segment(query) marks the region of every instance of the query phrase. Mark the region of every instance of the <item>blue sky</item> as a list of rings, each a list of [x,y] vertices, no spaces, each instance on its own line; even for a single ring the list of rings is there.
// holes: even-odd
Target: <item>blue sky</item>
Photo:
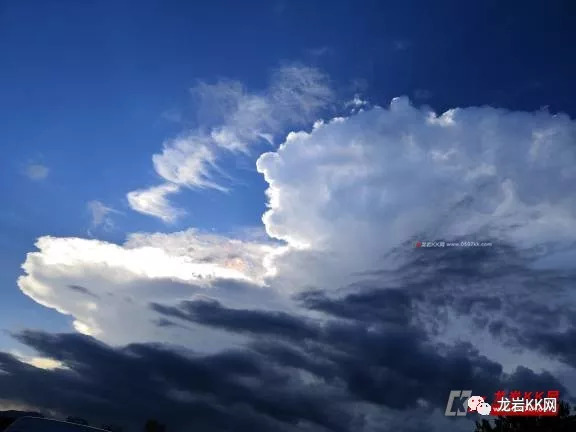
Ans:
[[[292,145],[278,150],[288,131],[311,130],[314,121],[359,113],[348,104],[356,95],[366,109],[389,106],[393,98],[407,96],[415,111],[397,101],[390,106],[391,126],[371,132],[371,122],[380,122],[377,110],[349,122],[356,129],[387,138],[394,125],[409,125],[395,136],[426,136],[418,107],[430,106],[439,116],[448,109],[475,107],[458,118],[465,129],[455,147],[470,142],[469,157],[492,163],[487,154],[472,149],[488,129],[496,143],[509,142],[497,169],[503,190],[508,179],[516,185],[520,202],[561,204],[569,176],[535,184],[519,162],[509,157],[531,133],[552,136],[553,156],[535,167],[541,175],[568,170],[573,148],[569,146],[576,111],[573,44],[576,39],[575,6],[567,1],[428,1],[338,0],[210,1],[142,0],[138,1],[0,0],[0,284],[1,288],[0,347],[7,350],[19,346],[8,333],[30,328],[53,332],[74,332],[73,321],[94,318],[93,326],[105,322],[67,304],[65,293],[35,300],[29,284],[27,296],[16,286],[19,275],[36,275],[58,293],[66,292],[59,284],[101,283],[104,291],[120,281],[93,278],[90,259],[82,251],[102,248],[102,256],[125,253],[126,268],[143,278],[142,303],[160,301],[162,289],[173,303],[186,297],[179,290],[190,281],[167,270],[150,277],[145,267],[131,268],[130,249],[148,245],[167,253],[166,269],[172,269],[174,250],[192,243],[199,252],[185,258],[210,263],[238,253],[245,273],[258,280],[260,250],[279,240],[295,249],[279,268],[278,286],[289,286],[340,283],[345,272],[365,271],[375,264],[369,256],[385,252],[366,234],[399,213],[408,225],[419,217],[393,187],[421,196],[422,206],[435,194],[409,178],[436,185],[439,201],[465,191],[438,170],[411,176],[399,158],[395,166],[396,153],[369,153],[384,168],[369,184],[384,183],[395,205],[380,212],[377,202],[364,203],[356,192],[364,183],[313,186],[325,181],[315,177],[310,155],[299,154]],[[162,152],[163,147],[174,149],[178,137],[207,136],[219,127],[235,133],[244,153],[225,150],[228,143],[213,149],[222,173],[208,177],[230,189],[226,192],[199,186],[189,177],[162,174],[161,169],[186,169],[186,162]],[[133,208],[127,194],[166,184],[179,188],[169,197],[168,211],[185,211],[171,223]],[[28,272],[21,268],[38,237],[51,236],[64,251],[66,237],[102,242],[70,245],[80,262],[50,264],[47,241],[44,264],[31,263]],[[528,209],[518,206],[514,215],[517,226],[531,227],[535,244],[525,243],[526,231],[514,233],[507,240],[519,248],[559,242],[557,234],[530,225]],[[100,339],[111,344],[157,341],[173,343],[173,336],[159,336],[147,327],[132,339],[112,323]],[[332,125],[313,133],[313,141],[294,139],[313,150],[318,142],[328,147],[351,132]],[[329,264],[329,258],[300,257],[295,251],[307,242],[338,257],[355,251],[345,264]],[[572,203],[550,210],[541,226],[571,226],[572,219],[553,219],[573,210]],[[364,252],[354,246],[355,238],[335,235],[350,228],[347,217],[359,219],[356,239],[366,239]],[[262,294],[261,303],[290,312],[297,308],[275,294]],[[228,287],[215,290],[239,308],[259,301],[248,287],[245,299],[229,297]],[[392,224],[398,244],[416,234],[403,224]],[[282,205],[275,206],[264,193],[269,187],[282,193]],[[469,233],[461,222],[431,232]],[[228,109],[217,101],[226,92],[239,107]],[[279,207],[300,199],[307,204],[284,213]],[[212,234],[219,238],[176,234],[190,229]],[[153,266],[164,258],[138,255],[136,259]],[[178,278],[178,285],[156,286],[157,278]],[[329,204],[315,212],[313,203],[325,193]],[[486,346],[500,357],[496,360],[505,365],[511,354]],[[286,101],[285,91],[303,91],[302,99]],[[226,236],[240,237],[244,249],[238,252]],[[262,217],[269,203],[275,213],[263,226]],[[233,342],[225,337],[209,349],[217,350]],[[289,80],[302,78],[307,85],[295,90]],[[244,87],[209,87],[219,82],[240,84]],[[525,360],[542,365],[543,358],[530,354]],[[213,107],[197,94],[216,98]],[[252,102],[266,105],[262,111],[252,110]],[[498,229],[514,225],[503,217]],[[260,132],[274,135],[271,143],[262,138]],[[364,170],[374,169],[368,156]],[[304,113],[292,116],[287,106]],[[530,200],[521,194],[529,189],[533,193]],[[245,263],[253,263],[253,274],[246,270]],[[509,115],[486,107],[508,109]],[[74,317],[57,312],[54,307],[68,311]],[[259,157],[270,151],[278,157]],[[440,136],[449,144],[453,135]],[[333,164],[329,157],[316,162]]]

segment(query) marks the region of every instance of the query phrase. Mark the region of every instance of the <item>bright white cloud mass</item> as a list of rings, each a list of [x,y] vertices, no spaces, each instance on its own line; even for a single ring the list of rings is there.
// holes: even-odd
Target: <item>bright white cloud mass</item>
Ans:
[[[278,147],[259,156],[256,166],[268,184],[268,208],[262,220],[269,239],[261,241],[210,234],[193,229],[171,233],[132,233],[123,244],[76,238],[41,237],[23,265],[25,273],[18,282],[22,291],[37,302],[72,316],[78,331],[115,345],[146,341],[177,344],[199,352],[212,352],[249,343],[244,331],[234,332],[231,321],[208,327],[175,310],[182,301],[195,301],[204,318],[219,307],[293,314],[321,326],[330,320],[323,313],[318,294],[333,299],[373,286],[377,274],[379,287],[399,288],[414,295],[417,303],[412,319],[424,321],[433,339],[459,342],[450,325],[457,321],[463,334],[473,334],[482,327],[488,340],[470,348],[501,363],[507,371],[529,362],[539,367],[546,355],[529,334],[519,334],[514,321],[528,321],[529,305],[545,303],[552,311],[575,302],[564,285],[523,283],[538,268],[562,268],[562,255],[573,253],[576,236],[576,196],[572,193],[576,178],[576,123],[563,114],[514,112],[486,107],[456,108],[439,115],[426,108],[416,108],[404,97],[394,99],[388,107],[365,108],[346,116],[315,124],[311,130],[290,132]],[[165,197],[183,187],[225,189],[214,177],[219,151],[248,152],[254,142],[281,134],[284,123],[304,124],[330,102],[332,93],[314,70],[282,69],[265,95],[251,95],[235,82],[200,86],[194,91],[212,102],[203,104],[207,127],[166,143],[162,152],[153,157],[155,170],[166,183],[127,194],[133,209],[171,222],[178,214]],[[443,255],[430,264],[425,255],[414,257],[413,240],[493,240],[499,257],[489,270],[472,255]],[[461,259],[462,277],[443,273],[447,261]],[[523,341],[524,355],[510,345],[512,337]],[[555,329],[564,330],[566,323],[559,320]],[[487,305],[483,311],[474,307],[479,302]],[[560,258],[546,261],[552,251]],[[427,285],[432,273],[437,282]],[[306,299],[309,308],[294,298]]]
[[[19,285],[26,294],[41,303],[74,316],[84,329],[107,341],[127,343],[135,339],[134,328],[149,329],[156,318],[148,306],[152,301],[177,302],[202,292],[212,297],[213,288],[237,279],[260,288],[246,291],[254,302],[263,289],[281,297],[312,288],[330,290],[355,281],[353,274],[402,264],[385,260],[386,253],[421,236],[449,239],[466,237],[489,238],[527,248],[540,243],[569,246],[576,235],[576,197],[568,192],[576,180],[575,123],[566,116],[545,112],[527,113],[485,108],[453,109],[441,115],[412,106],[406,98],[396,98],[388,108],[376,107],[317,125],[309,132],[291,132],[277,150],[261,155],[256,165],[268,183],[269,209],[262,218],[269,238],[283,240],[288,247],[224,238],[191,230],[169,234],[132,234],[123,246],[86,239],[42,237],[37,241],[38,252],[29,253]],[[176,184],[207,185],[202,169],[209,160],[202,156],[198,166],[192,141],[175,141],[155,158],[157,170],[177,188]],[[166,215],[167,203],[153,196],[161,187],[131,194],[134,207],[151,214]],[[234,107],[231,121],[226,126],[245,139],[255,138],[238,129],[243,122],[234,116],[247,115],[250,129],[259,131],[260,124],[249,124],[256,118]],[[283,103],[316,108],[314,96],[291,99],[278,90]],[[238,91],[218,95],[255,107],[260,103],[244,95],[237,101]],[[154,338],[170,340],[171,328],[164,333],[156,327]],[[151,324],[134,326],[133,319]]]
[[[489,108],[453,109],[441,115],[411,106],[407,98],[396,98],[387,109],[377,107],[346,118],[337,118],[326,124],[317,124],[312,132],[291,133],[277,151],[263,154],[256,164],[270,186],[268,192],[270,208],[263,220],[269,235],[293,245],[308,245],[308,252],[296,252],[283,259],[287,275],[295,275],[288,268],[295,265],[299,268],[313,262],[303,257],[314,252],[324,252],[327,268],[319,270],[317,260],[309,270],[297,272],[302,277],[334,275],[334,281],[353,273],[387,265],[382,256],[408,240],[426,237],[456,239],[472,235],[479,239],[492,237],[524,247],[550,242],[570,246],[576,235],[576,197],[568,192],[576,180],[574,138],[576,124],[566,116],[543,112],[531,113],[511,112]]]

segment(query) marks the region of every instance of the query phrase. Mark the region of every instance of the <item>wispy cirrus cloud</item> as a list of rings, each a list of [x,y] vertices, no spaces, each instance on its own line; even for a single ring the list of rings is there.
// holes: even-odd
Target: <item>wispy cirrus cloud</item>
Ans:
[[[92,200],[87,203],[87,208],[90,214],[91,224],[91,229],[99,228],[100,227],[106,230],[111,229],[114,225],[112,220],[111,215],[120,213],[119,211],[107,206],[100,201],[96,200]]]
[[[321,110],[326,108],[333,102],[334,94],[325,75],[313,68],[288,64],[274,72],[268,88],[261,92],[249,92],[240,82],[224,80],[211,84],[200,82],[190,91],[198,104],[198,115],[199,127],[164,143],[163,150],[152,158],[155,171],[166,183],[160,186],[129,192],[128,199],[130,206],[136,211],[171,222],[183,213],[170,205],[167,195],[177,193],[181,187],[214,189],[224,192],[230,187],[222,183],[222,171],[217,164],[219,159],[225,152],[239,155],[248,154],[254,145],[264,142],[272,142],[274,136],[288,126],[300,125],[311,120]]]
[[[186,211],[173,207],[170,203],[167,197],[172,194],[177,193],[180,189],[179,185],[172,183],[166,183],[146,189],[141,189],[132,191],[127,194],[127,200],[132,209],[146,215],[157,217],[168,223],[174,222],[177,218],[185,213]]]

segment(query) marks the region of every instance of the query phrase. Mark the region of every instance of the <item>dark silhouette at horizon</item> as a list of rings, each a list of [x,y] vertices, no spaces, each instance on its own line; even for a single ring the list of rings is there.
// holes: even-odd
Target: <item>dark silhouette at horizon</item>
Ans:
[[[30,411],[9,410],[7,411],[0,411],[0,432],[1,432],[8,428],[13,422],[22,417],[36,417],[56,420],[60,420],[84,426],[90,426],[102,429],[111,432],[123,432],[125,428],[119,425],[111,423],[104,423],[101,425],[92,424],[82,417],[68,416],[65,419],[55,418],[46,415],[40,412]],[[145,423],[142,429],[137,428],[129,430],[141,430],[144,432],[167,432],[167,426],[155,419],[148,419]]]

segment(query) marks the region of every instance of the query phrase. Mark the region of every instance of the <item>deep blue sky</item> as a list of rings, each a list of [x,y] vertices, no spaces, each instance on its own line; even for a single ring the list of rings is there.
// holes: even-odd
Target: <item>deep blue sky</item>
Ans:
[[[221,1],[192,2],[169,0],[108,1],[70,0],[0,0],[0,233],[0,328],[41,327],[50,330],[68,329],[68,323],[58,315],[39,306],[19,292],[15,284],[25,255],[39,235],[85,236],[90,223],[85,203],[97,199],[123,212],[116,217],[116,230],[100,234],[102,238],[121,242],[126,232],[166,229],[161,222],[130,211],[125,201],[125,192],[157,183],[150,157],[161,148],[162,142],[185,127],[166,119],[166,113],[193,113],[188,91],[199,79],[212,81],[220,77],[238,79],[254,90],[264,86],[271,70],[285,61],[297,61],[319,67],[327,72],[344,95],[359,89],[370,102],[386,104],[392,96],[408,95],[439,110],[457,106],[490,104],[507,108],[533,110],[546,105],[552,110],[576,115],[575,83],[576,69],[575,2],[555,0],[401,1],[369,0]],[[245,174],[246,185],[224,199],[222,195],[188,192],[176,200],[191,210],[190,215],[170,230],[192,226],[227,231],[238,225],[258,225],[264,206],[264,182],[255,174]],[[29,163],[46,165],[51,171],[46,179],[35,182],[21,173]]]

